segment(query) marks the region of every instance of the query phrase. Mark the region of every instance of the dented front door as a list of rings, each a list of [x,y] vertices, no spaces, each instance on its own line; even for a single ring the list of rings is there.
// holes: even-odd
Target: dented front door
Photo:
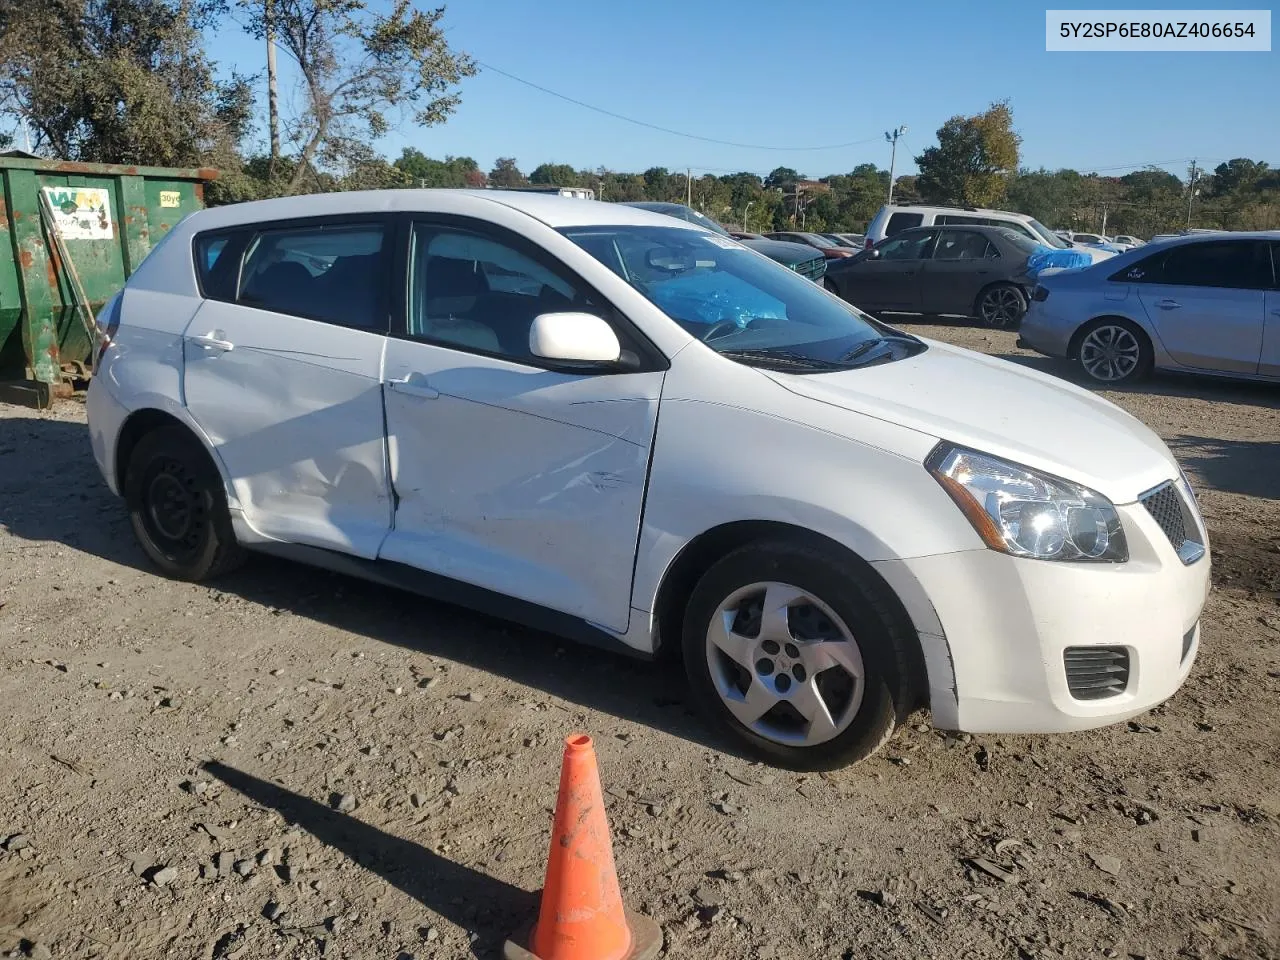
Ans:
[[[663,374],[659,372],[603,375],[565,374],[428,343],[390,339],[384,369],[389,461],[397,505],[393,528],[378,556],[526,600],[620,632],[627,627],[632,573],[650,450],[654,435]]]

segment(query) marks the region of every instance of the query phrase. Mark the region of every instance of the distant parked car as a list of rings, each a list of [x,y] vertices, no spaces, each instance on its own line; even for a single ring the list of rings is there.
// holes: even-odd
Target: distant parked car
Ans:
[[[767,238],[780,241],[803,243],[820,251],[828,259],[839,259],[853,256],[857,251],[849,247],[836,243],[820,234],[808,232],[785,231],[765,234]]]
[[[1145,241],[1135,236],[1129,235],[1115,235],[1111,240],[1117,244],[1121,244],[1130,249],[1135,247],[1144,245]]]
[[[620,204],[673,217],[699,226],[710,231],[739,240],[744,245],[816,282],[820,281],[826,272],[826,257],[815,256],[810,245],[778,241],[755,234],[732,234],[716,221],[683,204],[664,202],[637,201]]]
[[[1280,231],[1176,237],[1139,248],[1087,269],[1042,277],[1033,291],[1031,306],[1023,322],[1020,343],[1047,355],[1075,359],[1090,378],[1110,385],[1137,380],[1154,368],[1259,379],[1280,378]]]
[[[818,235],[828,240],[837,246],[844,248],[852,248],[856,252],[863,249],[862,244],[853,242],[840,234],[828,233],[823,233]]]
[[[830,264],[824,284],[828,289],[867,312],[897,312],[975,316],[991,327],[1016,327],[1026,310],[1032,279],[1027,273],[1027,261],[1040,247],[1023,234],[1005,227],[959,227],[955,228],[913,228],[898,233],[851,260]]]
[[[1047,247],[1059,250],[1074,249],[1085,252],[1094,262],[1112,256],[1112,252],[1073,243],[1050,230],[1030,216],[1014,212],[990,209],[919,205],[884,205],[868,225],[865,242],[868,248],[901,230],[919,226],[965,225],[1008,227]]]
[[[1091,233],[1073,232],[1070,236],[1072,241],[1075,245],[1103,250],[1113,253],[1122,252],[1120,248],[1111,243],[1109,239],[1103,235]]]

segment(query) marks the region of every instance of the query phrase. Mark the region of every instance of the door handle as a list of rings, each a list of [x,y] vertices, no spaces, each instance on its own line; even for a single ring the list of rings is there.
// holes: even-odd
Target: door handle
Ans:
[[[440,396],[439,391],[429,386],[422,378],[411,375],[402,379],[393,379],[388,381],[388,386],[397,393],[422,399],[434,399]]]
[[[1158,301],[1156,305],[1161,309],[1168,310],[1177,309],[1181,307],[1180,303],[1169,298],[1165,298]]]
[[[194,336],[190,338],[192,342],[206,349],[228,352],[234,349],[234,343],[221,337],[222,331],[216,330],[207,334],[198,336]]]

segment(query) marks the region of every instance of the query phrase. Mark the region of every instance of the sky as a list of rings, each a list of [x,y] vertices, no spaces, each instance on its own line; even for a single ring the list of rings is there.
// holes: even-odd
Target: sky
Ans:
[[[1109,53],[1045,52],[1045,5],[1023,0],[988,0],[980,5],[939,0],[787,6],[772,0],[594,0],[450,0],[444,21],[451,45],[490,67],[461,85],[461,106],[445,124],[423,129],[408,121],[376,145],[392,159],[411,146],[433,157],[471,155],[486,171],[499,156],[515,156],[526,174],[541,161],[633,172],[656,166],[720,174],[788,166],[812,177],[848,171],[860,163],[890,164],[884,132],[906,124],[897,152],[897,174],[914,172],[913,156],[936,141],[936,130],[952,115],[978,113],[994,100],[1009,99],[1026,167],[1071,168],[1114,175],[1155,164],[1183,177],[1191,157],[1208,167],[1240,155],[1280,165],[1280,46],[1267,53]],[[265,70],[263,45],[229,28],[208,37],[209,52],[222,69]],[[574,105],[504,76],[497,70],[612,112],[676,131],[750,146],[710,143],[642,127]],[[302,100],[280,56],[284,108]],[[1197,9],[1246,7],[1198,0]],[[1131,1],[1123,9],[1162,8]]]

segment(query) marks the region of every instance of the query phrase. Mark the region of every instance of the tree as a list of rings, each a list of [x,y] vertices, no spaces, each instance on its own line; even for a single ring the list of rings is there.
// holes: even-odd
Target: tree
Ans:
[[[1017,170],[1021,138],[1012,130],[1012,115],[1007,101],[994,103],[983,113],[968,117],[954,115],[937,132],[938,146],[928,148],[915,159],[920,171],[916,184],[923,197],[930,202],[954,203],[967,206],[994,206],[1004,199],[1009,178]]]
[[[1219,165],[1214,169],[1213,176],[1214,194],[1225,195],[1252,188],[1269,173],[1269,168],[1267,162],[1257,162],[1247,158],[1235,158]]]
[[[233,73],[225,84],[219,84],[200,44],[200,32],[209,19],[184,0],[0,0],[0,111],[26,120],[35,150],[68,160],[183,166],[214,162],[239,164],[233,150],[250,127],[252,98],[249,79]]]
[[[794,184],[799,180],[805,178],[794,169],[787,167],[778,167],[768,174],[763,181],[763,186],[767,189],[785,188]]]
[[[403,171],[409,186],[445,188],[483,187],[486,179],[473,158],[448,156],[442,161],[430,158],[417,149],[409,147],[403,150],[400,157],[393,165]]]
[[[468,55],[451,50],[441,26],[444,6],[424,12],[414,8],[410,0],[396,0],[387,14],[370,11],[367,0],[238,0],[248,19],[246,26],[251,34],[262,40],[272,28],[279,46],[292,56],[301,75],[307,108],[294,119],[293,139],[299,147],[299,161],[287,192],[297,192],[316,158],[324,155],[332,162],[342,146],[371,143],[393,128],[389,114],[406,110],[420,127],[442,123],[457,107],[461,98],[454,88],[464,79],[477,73],[475,63]]]
[[[488,179],[491,184],[498,187],[517,187],[526,185],[528,181],[524,174],[518,169],[516,158],[498,158],[493,169],[489,172]]]
[[[529,176],[529,182],[533,184],[563,186],[580,186],[580,180],[576,171],[569,164],[543,163],[534,169]]]

